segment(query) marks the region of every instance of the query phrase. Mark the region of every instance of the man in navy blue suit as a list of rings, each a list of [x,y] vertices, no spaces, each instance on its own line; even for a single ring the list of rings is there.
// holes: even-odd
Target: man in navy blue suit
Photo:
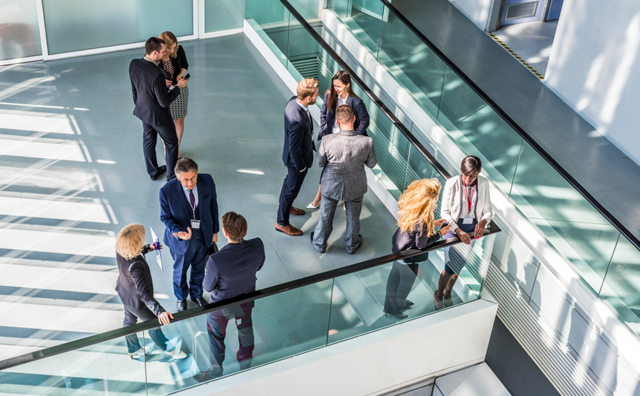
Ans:
[[[248,228],[246,220],[243,216],[233,212],[227,212],[222,217],[222,231],[228,242],[220,251],[210,256],[207,262],[204,289],[211,292],[210,303],[216,302],[252,292],[256,290],[256,274],[262,267],[266,258],[264,245],[260,238],[245,240]],[[229,320],[234,318],[238,329],[239,348],[236,356],[242,370],[250,366],[254,344],[252,317],[253,302],[246,302],[209,313],[207,322],[210,342],[211,367],[209,371],[210,377],[218,377],[222,375],[225,355],[225,346],[226,328]]]
[[[305,215],[304,210],[293,207],[293,203],[299,192],[306,175],[313,162],[313,152],[315,148],[313,142],[313,123],[308,106],[315,104],[318,96],[318,81],[314,78],[300,80],[297,87],[297,96],[293,96],[288,102],[285,109],[284,142],[282,159],[288,171],[281,190],[276,224],[275,229],[288,235],[293,236],[302,235],[302,231],[289,223],[289,215]]]
[[[158,65],[165,53],[165,42],[161,39],[153,37],[148,39],[145,45],[145,57],[141,59],[135,59],[131,61],[129,71],[135,108],[133,113],[143,122],[144,138],[144,153],[147,172],[152,180],[156,180],[167,170],[167,180],[171,180],[174,176],[174,167],[178,158],[178,141],[175,126],[170,113],[169,105],[180,93],[180,88],[186,87],[188,80],[181,80],[173,90],[169,90],[170,80],[166,80],[163,71]],[[155,149],[158,133],[163,140],[166,148],[166,166],[158,166]]]
[[[184,157],[178,161],[175,167],[175,172],[177,179],[167,182],[160,190],[161,219],[165,226],[164,242],[169,248],[174,261],[173,283],[175,296],[178,299],[176,313],[186,309],[186,298],[190,295],[191,300],[199,306],[206,305],[206,300],[202,297],[203,293],[202,285],[204,276],[207,252],[210,246],[218,240],[217,234],[219,230],[218,211],[215,183],[209,174],[198,174],[198,166],[192,159]],[[187,281],[187,270],[191,267],[190,288]]]

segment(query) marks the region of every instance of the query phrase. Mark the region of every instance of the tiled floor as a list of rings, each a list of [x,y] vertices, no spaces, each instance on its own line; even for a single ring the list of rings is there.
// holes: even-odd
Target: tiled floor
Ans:
[[[543,76],[545,75],[554,38],[557,27],[558,21],[550,22],[532,22],[506,26],[492,33],[539,73]]]
[[[0,274],[0,359],[119,327],[124,316],[114,288],[117,275],[114,257],[115,235],[125,225],[136,221],[160,233],[164,232],[159,217],[158,191],[163,181],[150,181],[143,166],[141,122],[131,114],[133,107],[127,70],[131,58],[142,56],[140,49],[82,58],[0,67]],[[285,170],[281,160],[284,106],[291,93],[243,34],[184,43],[191,67],[189,112],[181,152],[196,159],[202,172],[211,173],[217,185],[220,213],[233,210],[245,215],[249,224],[249,238],[261,236],[267,248],[267,262],[258,275],[258,287],[262,288],[389,253],[391,236],[395,228],[394,219],[373,193],[366,194],[362,216],[363,247],[353,257],[344,250],[345,216],[338,210],[328,253],[320,255],[309,243],[308,234],[317,222],[317,211],[291,220],[306,233],[295,239],[274,231],[277,201]],[[163,251],[164,273],[156,265],[153,255],[149,255],[158,299],[171,311],[176,303],[171,291],[171,265],[169,251]],[[313,167],[295,204],[304,208],[315,196],[320,169]],[[158,144],[159,159],[163,148]]]
[[[489,36],[482,31],[447,0],[397,0],[392,3],[407,19],[442,51],[553,158],[620,222],[634,235],[640,235],[640,202],[637,198],[640,194],[640,167],[623,153],[572,109],[533,74],[524,67]]]

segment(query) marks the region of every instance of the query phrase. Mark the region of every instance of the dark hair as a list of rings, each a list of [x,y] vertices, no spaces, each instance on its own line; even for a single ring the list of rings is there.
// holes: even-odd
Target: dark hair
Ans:
[[[336,118],[342,123],[349,123],[353,122],[354,113],[352,108],[349,106],[345,104],[338,106],[336,110]]]
[[[197,174],[198,170],[198,166],[196,162],[192,159],[187,157],[182,157],[182,158],[178,160],[175,166],[174,171],[176,175],[183,172],[190,172],[188,171],[194,170]]]
[[[162,48],[162,45],[165,44],[165,41],[159,38],[155,37],[151,37],[146,41],[145,46],[145,55],[149,55],[156,51],[160,52]]]
[[[336,72],[332,78],[330,88],[326,91],[329,93],[328,104],[328,109],[333,113],[336,106],[337,100],[337,93],[334,88],[333,83],[336,80],[340,80],[344,85],[348,85],[349,96],[356,97],[358,96],[354,93],[353,94],[351,78],[348,72],[341,70]]]
[[[481,172],[482,168],[482,164],[481,159],[475,156],[466,156],[462,161],[461,166],[461,170],[462,174],[466,174],[474,170]]]
[[[228,237],[234,241],[240,241],[246,236],[248,227],[246,219],[241,215],[231,211],[226,213],[222,217],[222,226],[224,230],[228,235]]]

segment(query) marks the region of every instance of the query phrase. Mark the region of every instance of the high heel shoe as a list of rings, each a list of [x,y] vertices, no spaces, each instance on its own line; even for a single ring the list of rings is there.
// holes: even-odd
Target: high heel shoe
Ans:
[[[312,201],[312,203],[311,203],[305,208],[310,209],[317,209],[320,205],[320,203],[318,203],[318,204],[314,206]]]

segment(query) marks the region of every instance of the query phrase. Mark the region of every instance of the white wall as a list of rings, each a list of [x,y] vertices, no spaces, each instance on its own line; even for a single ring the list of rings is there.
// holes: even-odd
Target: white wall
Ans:
[[[640,2],[627,0],[591,1],[565,0],[558,26],[545,78],[547,84],[570,103],[589,120],[618,147],[640,164],[640,137],[637,114],[640,101],[640,30]]]
[[[492,31],[489,27],[492,10],[494,3],[500,3],[500,0],[450,0],[450,2],[478,26],[483,31],[487,30]]]

